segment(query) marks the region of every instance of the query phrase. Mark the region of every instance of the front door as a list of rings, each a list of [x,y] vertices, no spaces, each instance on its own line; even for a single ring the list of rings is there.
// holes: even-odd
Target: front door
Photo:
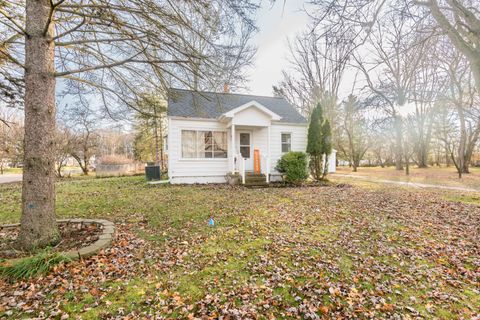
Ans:
[[[245,170],[248,171],[252,171],[253,169],[253,156],[252,139],[252,135],[251,131],[238,131],[236,145],[239,146],[239,152],[245,160],[246,166]]]

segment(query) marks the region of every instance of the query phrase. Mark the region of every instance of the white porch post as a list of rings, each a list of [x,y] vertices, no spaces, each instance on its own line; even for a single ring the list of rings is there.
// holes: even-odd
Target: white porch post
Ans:
[[[266,172],[266,182],[269,183],[270,175],[270,168],[271,150],[271,146],[270,148],[271,142],[271,125],[269,125],[268,128],[268,132],[267,139],[268,143],[267,148],[267,156],[266,167],[267,165]]]
[[[235,138],[235,124],[232,124],[231,127],[231,139],[232,137],[231,144],[231,149],[232,155],[231,159],[232,173],[233,175],[235,172],[235,159],[236,155]]]

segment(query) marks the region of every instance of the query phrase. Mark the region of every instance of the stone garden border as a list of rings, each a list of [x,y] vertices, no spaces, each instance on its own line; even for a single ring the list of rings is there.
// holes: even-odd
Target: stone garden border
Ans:
[[[98,240],[91,244],[87,246],[77,250],[72,250],[65,252],[58,252],[73,260],[90,257],[96,254],[101,250],[107,248],[111,244],[115,230],[115,226],[114,223],[107,220],[101,219],[81,219],[73,218],[71,219],[61,219],[57,220],[57,224],[81,224],[90,225],[94,224],[102,228],[102,232],[99,236]],[[19,222],[15,224],[0,225],[0,229],[12,229],[20,226]],[[20,260],[24,258],[15,258],[11,259],[7,259],[6,262],[12,262]]]

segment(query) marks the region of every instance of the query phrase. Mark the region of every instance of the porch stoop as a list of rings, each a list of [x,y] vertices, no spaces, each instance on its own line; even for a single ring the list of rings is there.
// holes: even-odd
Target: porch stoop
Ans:
[[[261,187],[268,187],[269,184],[267,183],[265,174],[256,174],[252,172],[246,172],[245,179],[245,186],[248,187],[256,188]]]

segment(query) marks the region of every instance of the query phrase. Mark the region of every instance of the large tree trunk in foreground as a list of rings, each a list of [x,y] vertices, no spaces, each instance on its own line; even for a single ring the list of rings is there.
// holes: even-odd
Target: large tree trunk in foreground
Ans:
[[[18,245],[25,249],[32,249],[46,246],[59,240],[59,233],[56,225],[55,214],[55,155],[52,151],[54,147],[55,131],[55,88],[54,65],[54,44],[51,40],[54,30],[52,22],[46,30],[45,26],[49,23],[51,5],[49,0],[26,0],[26,29],[28,36],[25,37],[25,50],[26,54],[25,63],[25,146],[23,180],[21,228],[18,238]]]

